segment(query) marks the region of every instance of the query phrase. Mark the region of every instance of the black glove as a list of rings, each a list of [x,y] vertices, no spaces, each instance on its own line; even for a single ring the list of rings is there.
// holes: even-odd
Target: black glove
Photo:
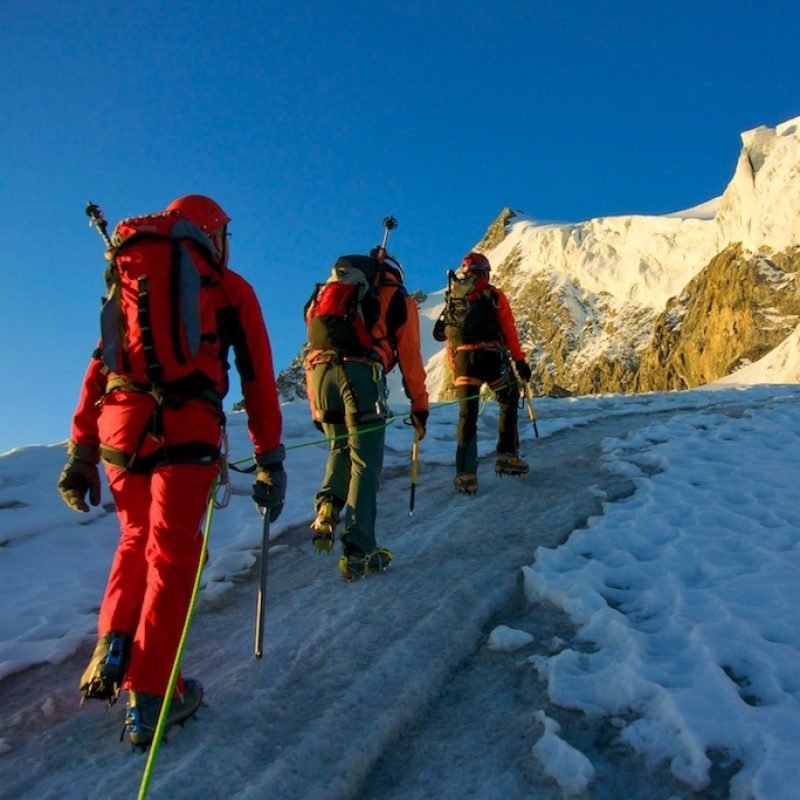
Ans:
[[[429,410],[414,410],[411,415],[414,426],[418,434],[418,439],[421,440],[425,437],[426,431],[426,425],[429,414]]]
[[[253,492],[252,496],[256,504],[263,513],[269,512],[270,523],[276,521],[283,509],[287,485],[287,476],[281,463],[272,469],[258,468],[256,480],[253,485]]]
[[[524,359],[522,359],[515,362],[516,370],[521,380],[525,383],[529,382],[532,376],[532,372],[530,367]]]
[[[88,491],[89,501],[92,506],[98,506],[101,498],[100,480],[97,465],[99,459],[98,448],[90,445],[80,445],[70,442],[68,449],[69,459],[64,467],[57,484],[57,488],[62,498],[72,509],[82,512],[88,512],[89,508],[85,499]]]
[[[255,458],[258,468],[252,496],[259,509],[269,511],[269,519],[272,523],[277,520],[283,508],[287,484],[287,477],[282,463],[285,458],[285,449],[282,444],[272,450],[265,453],[256,454]]]

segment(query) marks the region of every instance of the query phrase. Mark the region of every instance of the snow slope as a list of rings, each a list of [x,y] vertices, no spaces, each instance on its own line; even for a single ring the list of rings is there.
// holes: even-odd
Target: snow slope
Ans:
[[[215,514],[205,586],[185,659],[185,670],[204,681],[208,702],[196,721],[174,734],[160,755],[150,796],[264,798],[567,797],[729,796],[783,799],[796,776],[800,651],[794,608],[800,599],[800,522],[795,467],[800,424],[799,388],[779,386],[638,396],[536,401],[541,439],[524,428],[522,449],[534,466],[531,478],[499,481],[490,476],[496,414],[490,403],[480,423],[481,489],[477,499],[451,493],[455,408],[438,405],[424,447],[416,514],[407,516],[409,430],[392,424],[380,504],[380,539],[397,557],[389,572],[350,586],[339,580],[334,558],[312,555],[306,525],[325,456],[308,421],[303,406],[286,406],[290,491],[286,511],[272,534],[265,657],[252,659],[252,637],[260,527],[248,496],[249,477],[236,476],[231,504]],[[114,516],[101,509],[83,517],[61,508],[52,486],[64,453],[61,445],[16,450],[0,457],[0,512],[2,519],[0,633],[0,795],[10,797],[132,797],[145,761],[119,742],[122,709],[77,708],[76,683],[92,645],[94,615],[115,540]],[[243,419],[236,414],[230,422],[234,457],[247,455]]]
[[[732,374],[718,381],[715,385],[749,385],[755,383],[800,383],[800,325],[781,344],[757,362],[743,367]]]

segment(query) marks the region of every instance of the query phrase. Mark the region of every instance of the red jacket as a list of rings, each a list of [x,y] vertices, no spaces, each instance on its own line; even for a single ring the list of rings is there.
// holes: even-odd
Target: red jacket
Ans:
[[[256,454],[268,452],[281,445],[282,419],[275,379],[270,343],[258,300],[250,284],[234,271],[226,270],[217,290],[219,299],[218,318],[220,322],[221,357],[227,366],[228,349],[233,348],[236,368],[240,376],[250,435]],[[126,452],[136,451],[139,434],[145,430],[154,405],[153,397],[141,392],[114,390],[115,401],[106,412],[103,401],[108,383],[116,376],[105,368],[99,357],[93,357],[85,374],[78,404],[72,421],[72,439],[76,444],[89,445],[106,444]],[[113,425],[103,424],[102,429],[111,432],[104,437],[116,440],[102,442],[98,422],[102,413],[114,414]],[[214,388],[221,400],[227,393],[229,386],[227,370],[223,370],[224,379]],[[192,435],[185,425],[185,436]],[[191,407],[191,401],[184,406]]]
[[[412,410],[417,411],[427,410],[429,405],[426,384],[426,375],[422,359],[419,326],[419,316],[416,302],[394,278],[388,270],[384,276],[384,281],[377,292],[380,309],[378,320],[372,328],[373,348],[379,357],[387,374],[396,364],[400,367],[407,393],[411,401]]]
[[[504,346],[508,349],[514,361],[525,360],[525,354],[521,347],[512,310],[509,302],[502,290],[492,286],[492,289],[496,296],[498,320],[502,333]]]

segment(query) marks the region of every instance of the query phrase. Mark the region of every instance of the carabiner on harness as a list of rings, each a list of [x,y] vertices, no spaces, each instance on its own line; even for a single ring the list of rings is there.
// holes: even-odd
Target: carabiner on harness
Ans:
[[[385,372],[381,364],[377,363],[372,363],[372,379],[377,388],[377,394],[375,404],[375,413],[382,419],[386,419],[392,415],[388,404],[388,389]]]
[[[220,441],[219,474],[215,494],[213,498],[214,507],[219,509],[224,508],[228,505],[232,492],[232,484],[230,480],[228,464],[228,457],[229,449],[227,433],[223,431]]]

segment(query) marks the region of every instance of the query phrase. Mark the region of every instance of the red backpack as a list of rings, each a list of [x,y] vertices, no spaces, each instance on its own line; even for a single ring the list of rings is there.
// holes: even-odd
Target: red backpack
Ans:
[[[153,385],[183,396],[197,394],[218,384],[224,372],[217,321],[218,302],[213,288],[220,285],[224,268],[215,258],[212,242],[203,231],[175,210],[121,221],[117,226],[111,239],[113,247],[107,254],[110,264],[106,277],[108,292],[101,311],[101,357],[108,369],[136,384]]]
[[[382,265],[372,256],[351,255],[339,258],[333,266],[330,277],[326,283],[317,285],[305,308],[308,343],[313,350],[332,350],[349,355],[365,355],[372,349],[373,341],[370,331],[377,320],[379,310],[375,282]]]

